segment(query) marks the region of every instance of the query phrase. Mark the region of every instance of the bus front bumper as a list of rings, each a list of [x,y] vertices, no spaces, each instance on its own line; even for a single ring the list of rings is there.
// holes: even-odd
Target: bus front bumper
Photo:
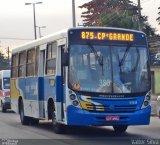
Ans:
[[[77,108],[73,106],[69,106],[67,109],[67,125],[71,125],[86,126],[90,125],[93,126],[104,126],[121,125],[148,125],[150,122],[150,120],[151,106],[148,106],[147,108],[137,111],[130,113],[96,113],[90,112],[86,110],[83,110],[79,108]],[[108,116],[119,116],[119,120],[109,121],[106,120],[107,115]]]

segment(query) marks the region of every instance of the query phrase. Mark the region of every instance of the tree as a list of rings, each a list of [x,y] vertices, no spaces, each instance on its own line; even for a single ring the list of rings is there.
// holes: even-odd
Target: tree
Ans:
[[[102,22],[101,21],[102,15],[110,15],[117,14],[117,15],[121,13],[127,12],[127,14],[132,15],[138,14],[137,13],[137,7],[133,5],[131,1],[129,0],[93,0],[89,2],[84,4],[81,6],[78,7],[81,8],[85,8],[88,10],[84,12],[83,12],[81,17],[85,19],[83,21],[84,26],[101,26]]]
[[[133,23],[133,19],[135,18],[129,15],[127,14],[129,13],[123,12],[125,13],[120,13],[106,14],[102,14],[101,19],[101,26],[105,27],[109,26],[110,27],[115,27],[126,28],[130,29],[128,28],[138,29],[138,23]]]
[[[157,20],[159,25],[160,25],[160,11],[159,11],[158,13],[159,17],[155,20]],[[160,7],[158,9],[160,10]]]
[[[88,10],[84,12],[83,11],[81,16],[83,19],[83,25],[86,26],[93,26],[118,27],[123,28],[134,29],[138,30],[139,27],[138,26],[139,21],[138,14],[138,7],[129,0],[93,0],[89,2],[84,4],[81,6],[78,7],[81,8],[85,8]],[[148,35],[146,36],[151,36],[155,35],[155,31],[148,22],[148,17],[144,16],[141,17],[142,27],[143,25],[142,30],[143,31]]]
[[[9,64],[8,59],[4,56],[5,55],[0,52],[0,70],[7,69],[9,68]]]
[[[148,19],[148,17],[146,16],[142,16],[142,20],[143,24],[142,23],[143,28],[142,26],[142,31],[146,33],[145,34],[149,37],[154,36],[156,36],[155,32],[156,32],[155,28],[151,28],[153,27],[149,24]]]

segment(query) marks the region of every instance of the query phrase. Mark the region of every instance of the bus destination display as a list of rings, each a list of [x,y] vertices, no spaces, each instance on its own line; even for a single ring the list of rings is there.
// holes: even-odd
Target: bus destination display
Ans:
[[[134,40],[134,34],[130,33],[126,33],[114,32],[102,32],[86,31],[82,31],[81,34],[81,36],[80,36],[82,40],[102,40],[117,41],[126,41],[133,42]]]

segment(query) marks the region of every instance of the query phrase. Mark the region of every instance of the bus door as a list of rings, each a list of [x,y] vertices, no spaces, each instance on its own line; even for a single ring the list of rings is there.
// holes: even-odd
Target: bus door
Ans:
[[[59,40],[57,44],[58,46],[57,57],[58,55],[56,64],[57,68],[56,71],[57,76],[56,81],[57,85],[56,83],[56,109],[57,107],[56,111],[57,121],[64,121],[65,117],[64,119],[65,104],[66,100],[65,97],[66,95],[65,90],[66,86],[65,79],[66,73],[65,68],[66,67],[62,66],[62,56],[64,52],[66,45],[66,40],[65,38],[60,40]]]
[[[44,82],[45,66],[45,59],[47,44],[42,45],[40,47],[39,62],[40,66],[39,64],[38,71],[39,80],[38,84],[39,88],[38,90],[39,90],[38,94],[40,95],[38,95],[39,99],[39,117],[41,118],[45,118],[45,112],[44,107],[45,109],[44,104]]]

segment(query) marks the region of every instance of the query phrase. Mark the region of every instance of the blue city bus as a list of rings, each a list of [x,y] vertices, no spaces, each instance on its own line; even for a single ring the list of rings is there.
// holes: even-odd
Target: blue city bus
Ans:
[[[151,95],[151,79],[149,59],[149,51],[147,43],[146,36],[143,32],[132,30],[116,28],[87,28],[73,28],[50,35],[28,43],[16,48],[12,52],[11,81],[11,105],[13,110],[20,114],[20,120],[23,125],[34,124],[38,124],[40,120],[52,120],[53,128],[56,133],[63,133],[64,129],[68,126],[113,126],[115,132],[121,133],[125,132],[128,126],[133,125],[148,125],[150,121],[151,105],[150,107]]]

